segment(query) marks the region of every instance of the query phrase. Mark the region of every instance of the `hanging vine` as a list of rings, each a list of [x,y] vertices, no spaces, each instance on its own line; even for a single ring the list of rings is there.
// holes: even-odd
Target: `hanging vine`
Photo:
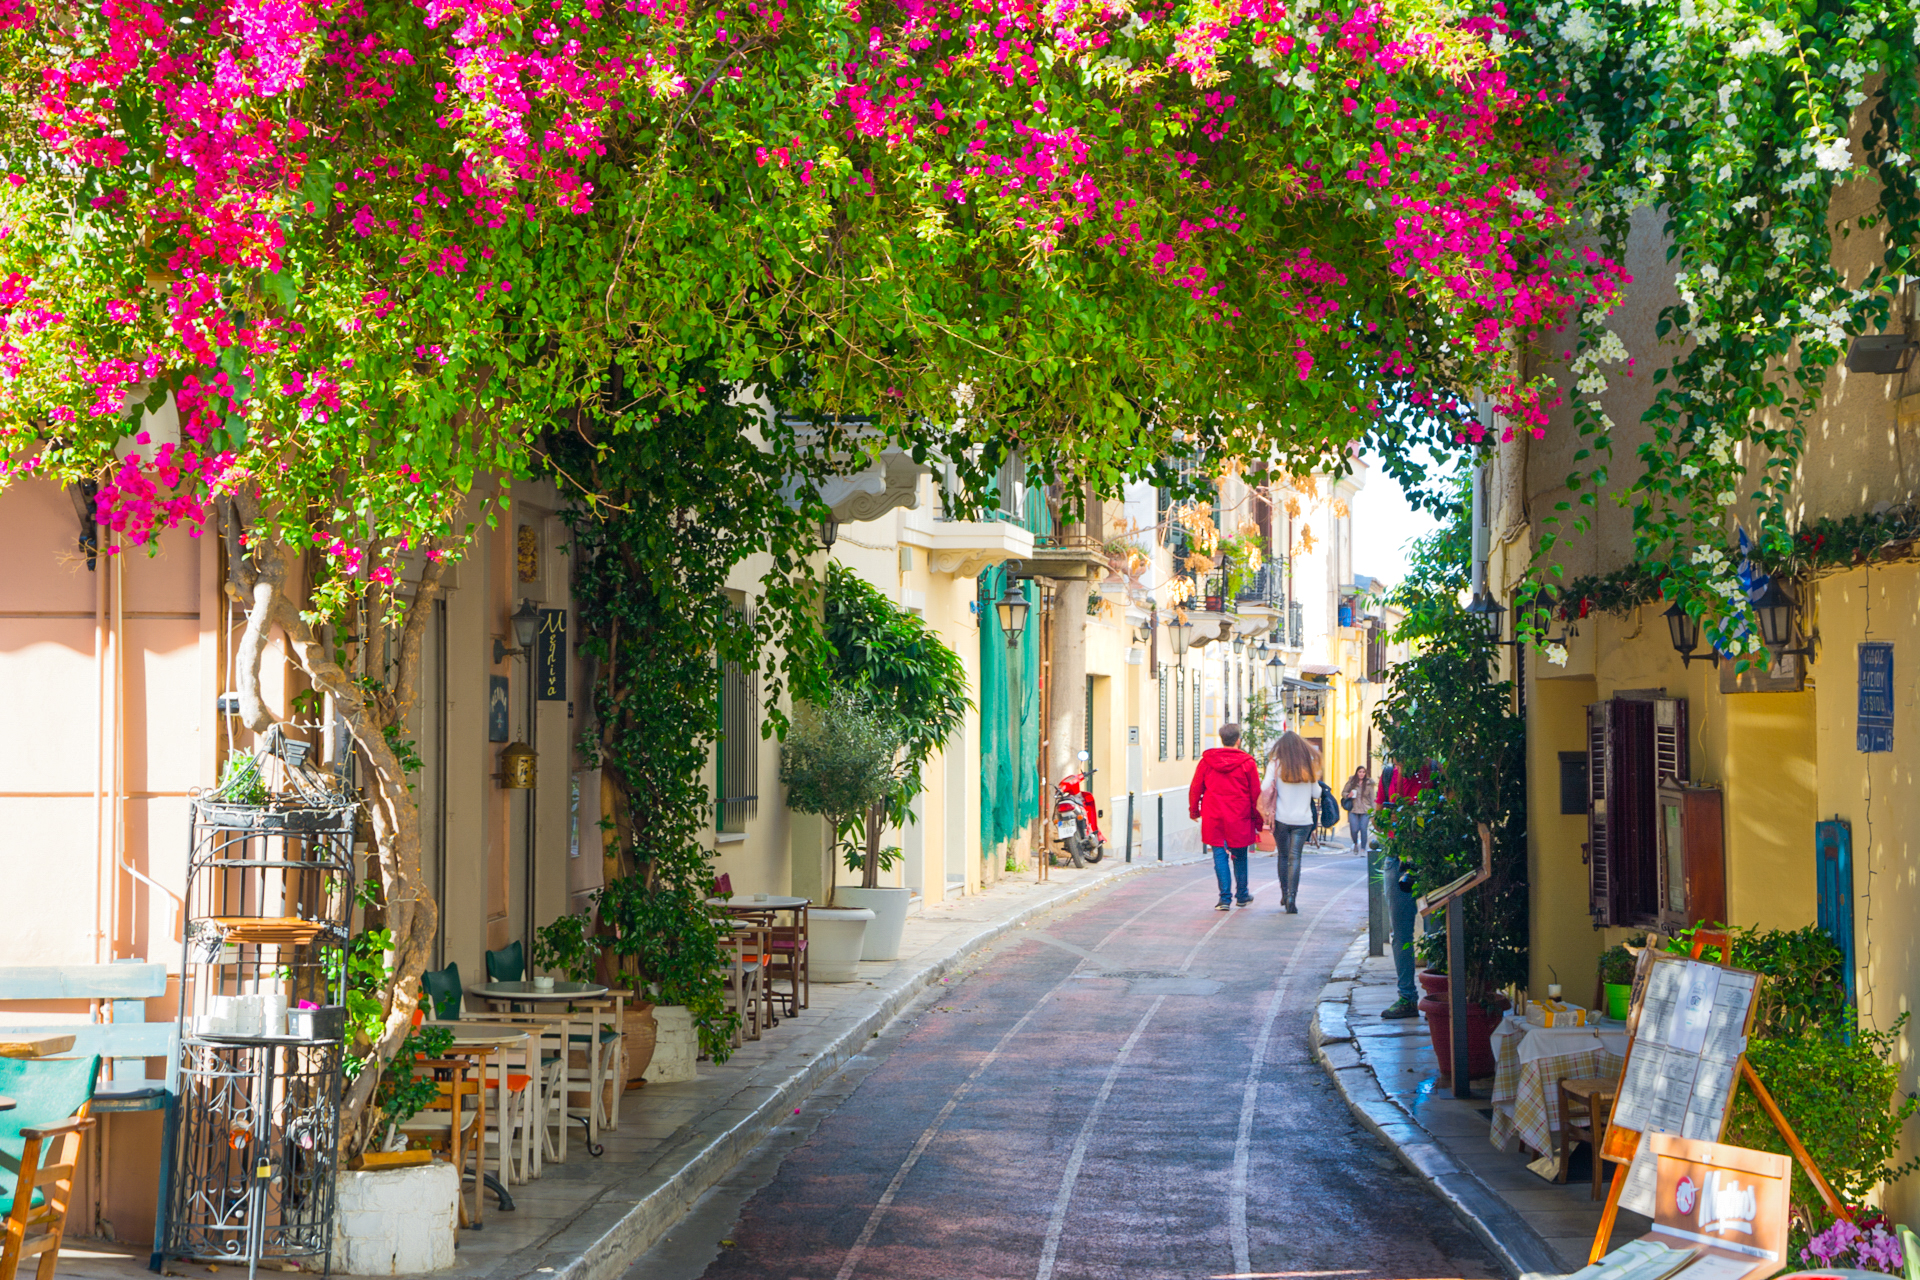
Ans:
[[[1548,522],[1543,551],[1610,487],[1616,428],[1599,401],[1615,377],[1650,375],[1657,392],[1642,419],[1652,437],[1633,452],[1642,470],[1612,493],[1632,510],[1636,560],[1663,571],[1668,590],[1702,618],[1721,651],[1757,661],[1764,658],[1728,546],[1729,509],[1752,499],[1754,560],[1786,566],[1804,557],[1788,502],[1813,412],[1851,336],[1882,329],[1920,237],[1920,199],[1911,158],[1917,101],[1915,12],[1908,0],[1683,0],[1673,5],[1633,0],[1525,0],[1511,9],[1511,66],[1540,91],[1561,98],[1561,109],[1538,117],[1559,150],[1582,157],[1588,168],[1573,198],[1574,215],[1593,227],[1600,252],[1621,258],[1635,211],[1652,205],[1662,214],[1679,300],[1659,315],[1660,351],[1629,351],[1603,307],[1583,311],[1571,359],[1574,421],[1587,441],[1569,484],[1574,494]],[[1879,246],[1861,275],[1851,280],[1834,259],[1835,244],[1846,238]],[[1832,196],[1846,182],[1871,194],[1858,213],[1833,219]]]

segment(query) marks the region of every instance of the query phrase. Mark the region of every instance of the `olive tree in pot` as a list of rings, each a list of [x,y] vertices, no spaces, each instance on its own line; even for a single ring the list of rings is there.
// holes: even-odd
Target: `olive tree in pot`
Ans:
[[[824,817],[830,834],[822,849],[824,883],[830,886],[827,907],[814,907],[809,914],[811,980],[818,982],[845,982],[857,979],[866,930],[876,914],[866,906],[844,906],[834,885],[834,857],[847,847],[840,833],[863,822],[870,810],[885,804],[899,784],[901,739],[891,719],[872,710],[861,695],[839,688],[824,705],[801,704],[782,750],[780,778],[791,810]]]
[[[890,961],[898,956],[913,891],[905,887],[881,887],[880,878],[900,861],[900,847],[882,843],[888,830],[902,830],[915,820],[911,804],[924,788],[922,769],[931,756],[948,742],[970,706],[964,663],[920,618],[897,607],[877,589],[840,564],[830,565],[824,626],[829,655],[828,677],[833,687],[859,696],[867,712],[888,723],[899,744],[893,785],[883,797],[839,818],[834,835],[848,870],[862,873],[860,886],[835,889],[835,904],[871,909],[876,917],[865,931],[861,959]]]

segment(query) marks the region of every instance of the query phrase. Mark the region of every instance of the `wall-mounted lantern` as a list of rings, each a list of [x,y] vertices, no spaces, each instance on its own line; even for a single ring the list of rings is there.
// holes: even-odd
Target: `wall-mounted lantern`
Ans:
[[[524,742],[515,742],[504,749],[501,755],[501,772],[497,777],[502,788],[509,789],[531,789],[535,786],[537,756],[533,749]]]
[[[1663,613],[1669,629],[1671,644],[1681,657],[1685,666],[1689,666],[1694,658],[1711,659],[1717,668],[1719,661],[1719,653],[1710,649],[1706,655],[1696,652],[1699,631],[1698,620],[1686,611],[1680,602],[1676,601]]]
[[[523,598],[519,607],[511,617],[511,624],[518,647],[509,648],[502,639],[494,639],[493,659],[496,664],[511,656],[522,656],[530,654],[538,635],[540,620],[538,608],[531,599]]]
[[[1752,606],[1758,620],[1763,642],[1781,655],[1795,655],[1811,657],[1813,652],[1811,645],[1800,648],[1789,648],[1795,638],[1797,605],[1792,595],[1783,587],[1779,578],[1769,578],[1767,587]]]
[[[1016,579],[1009,577],[1002,597],[996,604],[999,621],[1009,649],[1017,647],[1025,630],[1030,606]]]

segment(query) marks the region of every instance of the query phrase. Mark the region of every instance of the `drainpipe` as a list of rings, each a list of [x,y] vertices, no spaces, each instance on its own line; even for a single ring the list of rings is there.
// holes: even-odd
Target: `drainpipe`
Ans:
[[[1486,469],[1484,465],[1476,465],[1471,474],[1470,507],[1471,553],[1471,590],[1475,596],[1484,596],[1487,591],[1487,572],[1489,552],[1488,522],[1487,517]],[[1483,409],[1483,417],[1488,413]]]

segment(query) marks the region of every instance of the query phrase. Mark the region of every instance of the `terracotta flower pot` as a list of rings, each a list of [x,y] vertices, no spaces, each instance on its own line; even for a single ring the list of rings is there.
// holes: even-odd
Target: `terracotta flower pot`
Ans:
[[[623,1031],[627,1060],[627,1079],[624,1087],[631,1088],[643,1083],[644,1074],[654,1055],[657,1036],[657,1022],[654,1015],[654,1005],[646,1002],[636,1002],[625,1006]]]
[[[1451,1023],[1448,976],[1422,970],[1415,975],[1424,995],[1418,1003],[1419,1010],[1425,1015],[1433,1048],[1439,1064],[1441,1079],[1450,1081],[1452,1068]],[[1491,1046],[1491,1033],[1510,1004],[1506,996],[1495,996],[1495,1009],[1490,1011],[1475,1003],[1467,1004],[1467,1025],[1468,1069],[1471,1079],[1493,1076],[1497,1065]]]

